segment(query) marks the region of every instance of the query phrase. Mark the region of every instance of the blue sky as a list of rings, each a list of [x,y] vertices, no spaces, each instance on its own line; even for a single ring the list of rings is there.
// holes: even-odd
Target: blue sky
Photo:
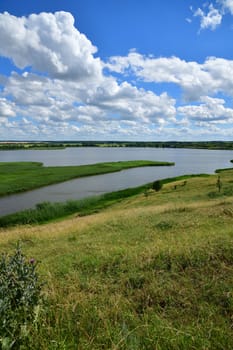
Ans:
[[[233,26],[233,0],[215,0],[211,1],[181,0],[146,1],[120,0],[116,1],[98,0],[62,0],[21,2],[14,0],[1,0],[0,5],[0,140],[145,140],[231,140],[233,132],[233,46],[232,42]]]

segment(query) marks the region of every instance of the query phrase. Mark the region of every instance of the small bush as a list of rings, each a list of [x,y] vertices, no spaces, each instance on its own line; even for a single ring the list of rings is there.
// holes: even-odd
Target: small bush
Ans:
[[[26,260],[21,251],[19,243],[13,256],[9,256],[5,254],[1,256],[0,261],[0,341],[0,349],[4,350],[11,349],[19,349],[22,342],[28,336],[30,328],[36,317],[36,308],[38,308],[41,294],[41,284],[38,280],[38,276],[36,272],[36,263],[34,259]]]
[[[163,185],[162,181],[160,180],[156,180],[158,181],[153,182],[152,187],[153,190],[157,192],[161,190]]]

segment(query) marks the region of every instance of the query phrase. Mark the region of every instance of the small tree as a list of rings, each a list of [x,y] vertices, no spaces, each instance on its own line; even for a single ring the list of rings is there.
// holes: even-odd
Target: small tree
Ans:
[[[156,180],[158,181],[154,181],[152,185],[152,189],[157,192],[161,190],[163,185],[162,181],[160,180]]]

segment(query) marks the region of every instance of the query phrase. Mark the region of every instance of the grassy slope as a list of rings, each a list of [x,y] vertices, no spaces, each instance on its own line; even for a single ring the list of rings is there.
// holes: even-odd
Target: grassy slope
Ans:
[[[107,173],[120,171],[126,169],[137,167],[148,166],[169,165],[173,165],[175,163],[146,161],[136,160],[138,161],[132,161],[112,162],[78,166],[43,167],[42,163],[32,162],[22,162],[0,163],[0,196],[25,191],[44,186],[69,180],[74,178],[94,175]]]
[[[223,186],[221,194],[216,192],[216,176],[188,179],[186,185],[182,181],[166,184],[160,193],[151,192],[147,198],[142,194],[126,200],[98,214],[80,218],[74,216],[66,220],[41,226],[21,227],[2,231],[0,238],[0,251],[12,250],[15,243],[21,239],[23,249],[28,257],[33,257],[40,261],[40,273],[47,282],[44,290],[49,302],[49,307],[37,329],[32,331],[32,341],[27,343],[27,349],[131,349],[135,350],[176,349],[233,349],[232,329],[233,315],[233,204],[233,170],[220,173]]]

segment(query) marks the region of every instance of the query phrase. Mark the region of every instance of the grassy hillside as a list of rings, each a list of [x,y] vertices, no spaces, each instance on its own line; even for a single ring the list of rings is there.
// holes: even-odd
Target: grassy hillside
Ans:
[[[38,323],[32,324],[24,349],[78,349],[82,350],[107,349],[121,350],[200,349],[233,349],[233,343],[233,182],[233,170],[220,172],[222,187],[219,193],[216,185],[217,176],[189,179],[166,184],[159,193],[150,191],[148,196],[142,193],[126,199],[96,214],[83,217],[74,215],[65,220],[38,226],[21,226],[10,229],[1,229],[0,242],[0,250],[12,252],[18,239],[27,257],[39,261],[38,270],[42,280],[47,281],[43,288],[47,302],[40,310]]]

